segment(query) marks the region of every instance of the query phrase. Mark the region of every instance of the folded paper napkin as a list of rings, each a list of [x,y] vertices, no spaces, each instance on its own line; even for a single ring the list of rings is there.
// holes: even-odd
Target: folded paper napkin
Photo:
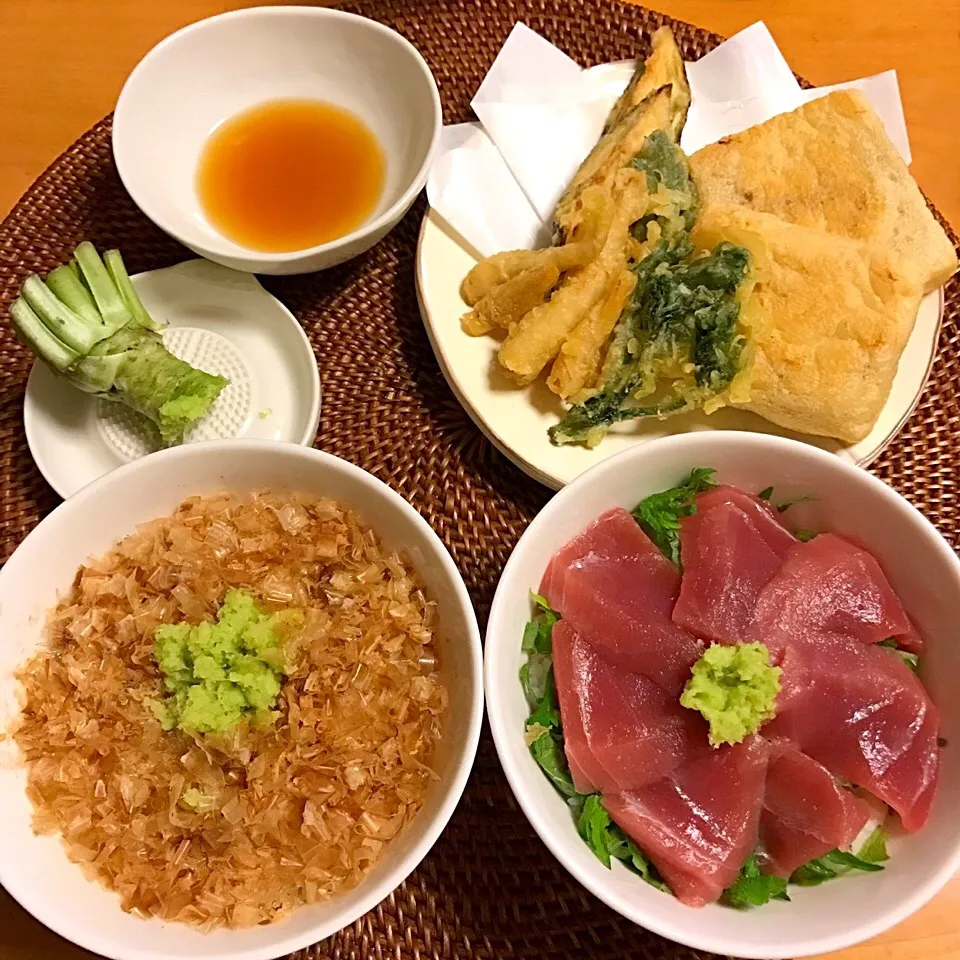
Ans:
[[[556,200],[598,138],[608,111],[634,72],[633,60],[585,69],[520,22],[513,29],[471,103],[480,122],[445,127],[427,185],[429,203],[481,257],[503,250],[542,246],[549,242],[550,222]],[[873,105],[894,144],[909,165],[909,144],[895,70],[847,83],[809,90],[801,89],[765,24],[758,21],[686,67],[693,100],[680,145],[688,153],[838,89],[858,87]]]

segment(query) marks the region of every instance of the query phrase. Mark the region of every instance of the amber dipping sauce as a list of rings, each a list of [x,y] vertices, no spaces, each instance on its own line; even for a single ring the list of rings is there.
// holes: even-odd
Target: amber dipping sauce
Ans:
[[[201,207],[209,222],[227,238],[246,248],[266,252],[286,252],[308,248],[343,237],[360,226],[375,211],[383,190],[386,164],[384,153],[374,134],[358,116],[336,105],[316,100],[288,99],[259,104],[225,121],[211,134],[201,153],[196,180]]]

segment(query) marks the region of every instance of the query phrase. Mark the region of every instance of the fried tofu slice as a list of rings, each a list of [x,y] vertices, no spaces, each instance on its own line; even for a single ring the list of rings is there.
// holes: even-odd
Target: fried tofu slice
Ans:
[[[705,206],[735,204],[778,217],[787,222],[862,242],[878,263],[889,263],[906,280],[929,292],[944,283],[958,268],[955,249],[927,206],[906,165],[887,136],[879,118],[859,91],[838,91],[700,150],[690,158],[690,168]]]
[[[741,207],[714,204],[703,209],[692,237],[697,247],[708,248],[725,239],[749,247],[754,261],[754,284],[740,321],[748,344],[743,369],[731,386],[727,403],[754,412],[779,425],[799,432],[835,437],[850,443],[866,438],[886,403],[902,352],[911,333],[922,293],[920,284],[905,279],[879,260],[865,243]]]

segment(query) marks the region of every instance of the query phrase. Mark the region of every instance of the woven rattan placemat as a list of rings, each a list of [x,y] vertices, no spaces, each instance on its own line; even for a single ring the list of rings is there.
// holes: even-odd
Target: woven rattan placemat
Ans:
[[[425,203],[421,199],[394,232],[367,254],[326,273],[266,282],[299,318],[314,347],[324,390],[323,418],[316,446],[361,465],[399,491],[421,511],[449,547],[484,619],[502,566],[519,535],[550,494],[500,456],[480,435],[445,384],[430,348],[418,311],[414,282],[416,241]],[[452,822],[422,866],[380,906],[351,927],[301,955],[305,958],[495,958],[691,960],[703,954],[669,943],[622,920],[572,881],[539,841],[513,799],[486,731],[470,783]],[[696,59],[720,41],[715,35],[641,8],[592,0],[364,0],[349,8],[393,26],[420,48],[438,80],[446,123],[470,119],[469,100],[515,21],[522,20],[584,65],[645,55],[651,31],[670,21],[686,59]],[[121,248],[131,273],[171,265],[191,255],[140,215],[120,185],[111,158],[109,117],[84,135],[40,177],[0,227],[0,316],[5,313],[25,275],[64,263],[80,240]],[[960,281],[948,285],[940,353],[921,404],[899,436],[872,469],[924,511],[954,546],[960,544],[960,510],[955,498],[960,445]],[[30,459],[22,427],[23,394],[31,360],[4,322],[0,327],[0,558],[5,560],[28,531],[59,502]]]

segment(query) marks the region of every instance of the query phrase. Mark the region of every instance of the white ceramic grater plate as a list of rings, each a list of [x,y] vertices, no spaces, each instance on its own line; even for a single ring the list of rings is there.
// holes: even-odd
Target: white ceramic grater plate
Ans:
[[[233,438],[267,439],[311,446],[319,424],[321,396],[318,370],[309,341],[294,316],[253,277],[204,260],[191,260],[170,268],[140,274],[132,278],[148,312],[163,325],[163,340],[172,353],[206,371],[224,376],[230,381],[205,417],[186,435],[185,442]],[[44,364],[36,362],[29,377],[25,396],[24,421],[28,444],[39,469],[50,485],[65,498],[114,468],[156,450],[159,444],[151,424],[129,408],[84,394],[52,374]]]

